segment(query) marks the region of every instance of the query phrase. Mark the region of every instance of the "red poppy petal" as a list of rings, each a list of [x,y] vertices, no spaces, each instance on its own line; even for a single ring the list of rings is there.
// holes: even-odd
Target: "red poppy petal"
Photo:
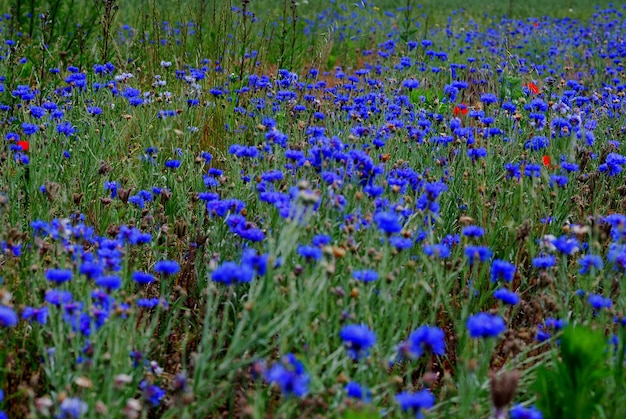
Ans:
[[[19,141],[18,140],[17,145],[21,147],[22,151],[23,151],[27,152],[29,149],[29,145],[28,141]]]

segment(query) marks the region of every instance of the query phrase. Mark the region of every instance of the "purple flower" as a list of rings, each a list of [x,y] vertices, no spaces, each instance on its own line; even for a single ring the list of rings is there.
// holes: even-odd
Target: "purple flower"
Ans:
[[[476,314],[469,317],[466,325],[469,331],[470,337],[475,338],[483,338],[496,337],[506,330],[506,326],[504,320],[498,316],[482,312],[477,314]]]
[[[340,338],[342,339],[350,357],[353,359],[358,360],[363,356],[367,356],[371,347],[376,343],[376,334],[365,325],[350,324],[343,327],[339,334]]]

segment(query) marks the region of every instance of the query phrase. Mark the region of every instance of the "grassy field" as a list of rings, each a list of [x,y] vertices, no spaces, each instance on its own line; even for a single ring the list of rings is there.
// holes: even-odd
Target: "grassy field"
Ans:
[[[626,416],[624,360],[626,344],[626,193],[622,139],[625,132],[624,7],[607,2],[563,1],[398,2],[282,1],[130,1],[12,0],[0,10],[0,124],[4,144],[0,163],[0,417],[109,418],[310,417],[613,418]]]

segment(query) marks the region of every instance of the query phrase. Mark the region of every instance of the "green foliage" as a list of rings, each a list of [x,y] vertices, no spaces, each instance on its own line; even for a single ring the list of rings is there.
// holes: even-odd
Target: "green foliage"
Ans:
[[[606,363],[606,354],[608,349],[605,336],[601,332],[588,327],[567,327],[560,338],[559,347],[559,357],[553,360],[552,365],[544,365],[539,369],[536,381],[533,387],[538,394],[537,404],[546,419],[565,418],[585,419],[600,415],[603,411],[602,402],[609,389],[606,386],[606,381],[611,372]]]

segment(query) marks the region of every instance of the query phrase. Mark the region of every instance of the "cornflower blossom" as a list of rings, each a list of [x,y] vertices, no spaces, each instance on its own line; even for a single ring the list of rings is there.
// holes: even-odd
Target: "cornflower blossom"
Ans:
[[[157,262],[154,266],[155,273],[156,272],[166,276],[173,275],[179,272],[180,266],[176,261],[164,260]]]
[[[365,402],[369,402],[371,398],[371,391],[358,383],[353,381],[351,381],[346,385],[345,390],[348,397],[364,401]]]
[[[490,271],[491,281],[496,282],[501,279],[507,282],[512,281],[514,277],[516,269],[515,265],[506,261],[498,259],[494,259],[492,263]]]
[[[349,357],[355,360],[359,360],[363,357],[368,355],[370,349],[376,342],[376,334],[365,325],[350,324],[352,325],[347,325],[342,328],[339,334],[340,337],[343,341],[348,353]]]
[[[505,321],[499,316],[486,313],[479,313],[469,317],[466,324],[471,338],[483,338],[496,337],[503,333],[506,329]]]
[[[0,305],[0,327],[4,328],[8,328],[16,326],[19,320],[17,315],[14,310],[8,307]]]
[[[603,261],[601,257],[597,255],[585,255],[578,260],[578,264],[582,267],[579,271],[580,275],[585,275],[590,272],[596,270],[601,270],[604,265]]]
[[[303,397],[307,394],[310,377],[306,371],[303,364],[292,354],[290,353],[285,356],[281,360],[265,371],[264,377],[268,383],[278,385],[284,395],[289,396]]]
[[[416,415],[417,419],[423,417],[422,410],[427,410],[433,407],[435,400],[435,396],[427,389],[426,389],[413,393],[403,392],[396,395],[396,400],[404,412],[411,412]]]
[[[500,300],[504,303],[510,305],[516,305],[520,299],[519,295],[514,292],[508,290],[504,288],[500,288],[493,293],[494,298]]]
[[[418,358],[425,354],[432,354],[441,356],[445,354],[445,343],[443,330],[437,327],[424,325],[413,331],[409,336],[408,341],[406,344],[406,350],[411,358]]]

